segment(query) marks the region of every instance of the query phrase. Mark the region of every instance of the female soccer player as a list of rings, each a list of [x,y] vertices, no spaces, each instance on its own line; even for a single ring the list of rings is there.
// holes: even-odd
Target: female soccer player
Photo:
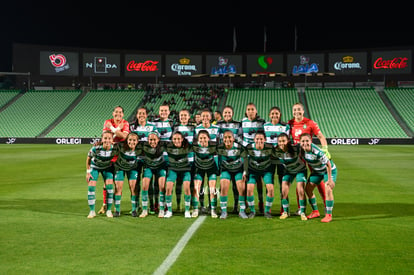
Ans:
[[[285,133],[281,133],[278,137],[278,142],[275,154],[279,159],[285,168],[285,173],[282,180],[282,202],[283,212],[280,217],[280,219],[286,219],[290,214],[289,204],[288,197],[290,186],[295,178],[296,179],[300,208],[300,215],[302,220],[307,220],[305,213],[305,186],[306,182],[307,170],[306,165],[302,158],[301,153],[301,148],[299,144],[295,145],[292,145],[288,135]]]
[[[230,130],[226,130],[223,135],[223,142],[217,146],[217,152],[219,160],[219,164],[221,172],[220,177],[220,193],[221,219],[227,219],[227,210],[228,192],[230,181],[236,182],[240,207],[239,216],[244,219],[248,218],[245,212],[246,205],[245,204],[245,181],[243,177],[244,163],[244,159],[246,156],[245,148],[240,144],[235,142],[234,133]]]
[[[139,107],[137,110],[136,117],[135,121],[130,125],[130,131],[137,134],[140,142],[144,142],[148,140],[148,137],[151,132],[156,132],[157,130],[156,125],[153,123],[148,121],[148,110],[144,107]],[[139,197],[141,190],[140,178],[141,180],[143,162],[142,159],[139,159],[137,167],[138,175],[138,181],[136,185],[136,191],[135,189],[136,197],[136,202],[139,206]],[[157,205],[158,195],[155,195],[154,192],[155,186],[152,184],[150,184],[149,192],[150,204],[150,208],[155,214],[155,209]]]
[[[132,211],[131,213],[133,217],[137,217],[136,189],[136,185],[138,174],[137,170],[136,170],[138,158],[142,151],[138,144],[138,135],[133,132],[127,135],[125,142],[122,142],[115,145],[115,150],[117,157],[117,159],[114,165],[115,169],[115,184],[116,188],[115,195],[115,210],[114,217],[120,217],[121,210],[120,209],[122,196],[122,192],[125,173],[128,179],[131,196]]]
[[[248,103],[246,107],[245,117],[242,120],[241,125],[242,123],[243,145],[245,147],[249,144],[254,143],[254,139],[255,135],[258,131],[264,131],[263,127],[265,123],[265,120],[259,117],[257,113],[257,109],[254,103]],[[263,182],[260,180],[257,184],[257,189],[259,200],[259,210],[262,214],[264,212],[263,195]]]
[[[95,209],[96,196],[95,192],[96,188],[96,183],[98,179],[99,173],[101,173],[103,177],[105,186],[107,191],[107,205],[106,216],[112,219],[113,215],[111,209],[113,201],[114,190],[113,181],[113,171],[112,160],[115,155],[113,148],[113,133],[110,131],[105,131],[102,135],[100,144],[94,146],[89,150],[88,155],[86,161],[86,180],[88,184],[88,203],[90,210],[88,218],[93,218],[96,216]]]
[[[124,141],[129,132],[129,122],[123,119],[124,115],[124,109],[120,106],[116,106],[113,110],[112,114],[113,118],[109,119],[104,122],[103,131],[111,131],[113,134],[113,143],[118,143]],[[107,193],[104,185],[103,192],[103,204],[101,208],[97,214],[104,214],[107,208],[106,204],[107,198],[106,200]],[[117,157],[115,156],[112,161],[115,162]]]
[[[151,132],[148,137],[148,141],[143,144],[144,164],[144,169],[142,183],[142,206],[143,210],[140,216],[142,219],[148,215],[148,191],[151,180],[154,175],[154,183],[159,185],[159,203],[160,207],[158,217],[163,218],[164,216],[165,189],[165,185],[167,164],[166,155],[164,154],[165,150],[165,143],[160,141],[159,132]]]
[[[199,131],[204,130],[206,130],[209,134],[211,142],[212,141],[217,142],[219,137],[219,127],[216,125],[211,124],[211,121],[212,117],[211,112],[207,109],[203,109],[201,112],[201,121],[202,123],[195,128],[195,134],[198,135]],[[205,192],[201,192],[199,198],[200,205],[201,207],[201,211],[205,213],[206,209],[204,206],[204,196]],[[204,182],[202,182],[201,190],[204,190]],[[209,203],[211,203],[211,199],[209,196]]]
[[[329,158],[331,157],[328,148],[326,139],[316,122],[308,118],[304,117],[304,107],[302,103],[295,103],[292,108],[293,119],[291,119],[288,123],[291,129],[291,137],[293,141],[293,144],[298,144],[300,141],[300,137],[303,133],[307,133],[311,135],[311,136],[315,135],[320,141],[322,150]],[[325,185],[322,181],[318,186],[318,190],[325,204],[326,197],[325,199]],[[298,204],[299,207],[299,201]]]
[[[266,142],[272,144],[276,147],[278,144],[278,136],[283,133],[290,135],[290,125],[281,121],[281,111],[279,107],[275,107],[270,108],[269,115],[270,121],[264,124],[264,129],[266,136]],[[284,172],[284,165],[280,164],[278,159],[272,158],[272,163],[275,171],[277,167],[277,171],[279,184],[279,189],[282,199],[282,184]],[[283,206],[280,213],[283,214]]]
[[[179,123],[173,127],[173,132],[178,131],[180,131],[184,136],[191,145],[192,145],[195,132],[195,126],[192,124],[190,124],[190,112],[186,109],[182,109],[179,113]],[[177,210],[178,212],[180,209],[181,204],[182,186],[182,178],[177,178],[175,189],[176,194]],[[191,183],[191,186],[193,186],[193,183]],[[191,174],[193,175],[193,170]],[[192,179],[193,181],[193,176]]]
[[[218,161],[216,147],[216,143],[210,140],[209,133],[205,130],[200,130],[198,133],[196,142],[193,144],[192,149],[194,153],[194,163],[195,167],[194,182],[194,194],[193,203],[194,209],[192,217],[198,217],[198,203],[200,191],[202,184],[206,175],[208,179],[209,193],[211,200],[211,218],[218,218],[215,210],[217,203],[216,196],[217,168]]]
[[[332,212],[334,203],[333,190],[334,189],[337,176],[337,171],[336,166],[319,147],[312,143],[312,139],[310,134],[305,133],[300,136],[300,144],[304,151],[305,151],[303,157],[312,169],[312,171],[309,177],[309,182],[306,187],[306,192],[313,210],[308,219],[316,218],[320,216],[318,209],[315,195],[313,193],[314,188],[324,180],[326,184],[326,204],[325,217],[320,221],[325,222],[330,222],[332,219]]]
[[[168,143],[166,149],[167,154],[168,158],[168,171],[166,187],[166,195],[165,199],[168,210],[165,214],[163,218],[168,218],[172,217],[172,194],[173,188],[179,174],[183,179],[183,184],[185,204],[185,218],[191,218],[190,210],[191,200],[191,192],[190,188],[191,174],[191,169],[192,161],[190,153],[191,153],[191,147],[190,145],[181,132],[178,131],[172,134],[172,142]]]
[[[270,211],[274,198],[273,178],[271,161],[271,157],[274,152],[274,148],[271,144],[265,143],[265,133],[260,131],[255,134],[254,143],[249,144],[246,148],[248,157],[248,170],[247,193],[247,200],[250,210],[249,218],[254,218],[255,214],[254,197],[254,187],[256,183],[263,179],[263,181],[266,185],[267,192],[266,197],[266,203],[264,211],[264,216],[267,218],[272,218]]]
[[[233,136],[236,142],[242,143],[242,135],[241,122],[233,120],[234,110],[232,106],[228,105],[223,108],[223,119],[217,122],[217,126],[219,127],[219,142],[222,144],[223,140],[224,133],[229,130],[233,133]],[[232,188],[234,200],[233,213],[237,214],[238,205],[239,199],[238,189],[236,181],[232,180]]]

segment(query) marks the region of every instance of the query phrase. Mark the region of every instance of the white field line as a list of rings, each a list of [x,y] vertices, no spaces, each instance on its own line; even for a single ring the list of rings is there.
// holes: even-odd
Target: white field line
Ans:
[[[160,266],[155,270],[154,275],[162,275],[167,273],[167,272],[170,268],[175,262],[178,257],[181,253],[192,236],[197,230],[204,221],[205,220],[207,216],[201,216],[196,219],[196,220],[190,227],[182,237]]]

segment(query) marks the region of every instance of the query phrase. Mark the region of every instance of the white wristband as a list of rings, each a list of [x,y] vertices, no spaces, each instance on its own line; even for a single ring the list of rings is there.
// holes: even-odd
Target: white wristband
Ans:
[[[110,128],[113,133],[114,133],[119,129],[112,126]]]
[[[91,173],[92,172],[92,168],[88,169],[87,168],[86,173]]]

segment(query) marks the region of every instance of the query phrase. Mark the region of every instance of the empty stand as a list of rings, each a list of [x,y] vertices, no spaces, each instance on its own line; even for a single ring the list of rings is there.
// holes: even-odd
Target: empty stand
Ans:
[[[374,88],[357,88],[353,89],[345,88],[341,89],[313,88],[305,91],[311,118],[316,121],[326,137],[334,137],[385,138],[404,138],[408,137],[388,110],[377,93]]]
[[[85,95],[85,96],[79,104],[52,130],[45,137],[100,137],[102,132],[104,121],[112,118],[113,108],[119,105],[124,108],[124,119],[127,119],[134,111],[141,101],[145,93],[143,90],[92,90]]]
[[[0,129],[0,136],[5,137],[36,137],[50,124],[80,95],[81,91],[77,90],[65,90],[37,91],[31,90],[24,94],[8,107],[0,113],[0,119],[2,126]]]
[[[411,130],[414,132],[414,88],[385,88],[384,91],[390,101],[400,116]]]

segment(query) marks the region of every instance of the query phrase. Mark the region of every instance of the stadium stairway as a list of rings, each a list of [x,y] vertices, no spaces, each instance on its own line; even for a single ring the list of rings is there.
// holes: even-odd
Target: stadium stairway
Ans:
[[[400,88],[394,87],[392,88],[387,88],[378,90],[379,95],[380,95],[387,107],[400,125],[407,134],[412,137],[414,136],[414,108],[413,110],[414,102],[414,88]]]
[[[11,105],[15,102],[22,96],[24,95],[24,93],[20,91],[16,90],[1,90],[0,93],[0,113]]]
[[[75,100],[72,104],[68,106],[68,108],[64,111],[62,113],[59,117],[57,117],[55,121],[54,121],[44,130],[40,133],[38,137],[44,137],[51,131],[68,115],[79,103],[85,96],[88,93],[89,89],[90,88],[85,88],[82,92]]]

